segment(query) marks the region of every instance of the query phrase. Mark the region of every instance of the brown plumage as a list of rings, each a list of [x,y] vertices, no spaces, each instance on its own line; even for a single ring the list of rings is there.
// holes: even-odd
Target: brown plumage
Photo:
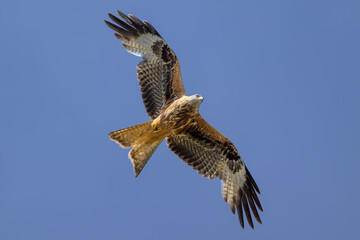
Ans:
[[[161,142],[166,138],[169,149],[200,174],[211,179],[217,177],[223,182],[222,191],[223,198],[229,205],[233,213],[237,210],[241,226],[244,228],[243,210],[250,226],[254,228],[250,210],[251,209],[256,220],[261,223],[257,209],[263,210],[257,195],[261,192],[232,142],[206,122],[199,113],[199,106],[203,99],[199,94],[187,96],[183,86],[178,58],[160,35],[150,23],[142,21],[131,15],[127,15],[117,11],[122,20],[109,13],[110,18],[115,24],[105,21],[108,26],[115,31],[115,37],[122,41],[125,49],[135,55],[140,56],[144,59],[137,66],[137,74],[144,104],[151,121],[128,128],[109,133],[110,138],[126,148],[132,147],[129,156],[133,164],[136,177],[138,176],[147,162]]]

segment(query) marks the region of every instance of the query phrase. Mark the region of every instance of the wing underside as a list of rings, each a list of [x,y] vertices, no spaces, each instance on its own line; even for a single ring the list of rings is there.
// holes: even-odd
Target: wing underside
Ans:
[[[137,74],[144,104],[147,112],[151,119],[154,119],[161,114],[162,110],[171,103],[185,94],[180,71],[180,64],[175,54],[160,35],[151,24],[146,21],[141,21],[137,18],[131,15],[127,16],[117,10],[118,14],[122,20],[109,13],[109,16],[114,23],[104,21],[110,28],[116,31],[115,36],[122,41],[125,49],[135,55],[144,58],[137,66]]]
[[[257,208],[262,212],[262,207],[256,193],[261,194],[253,178],[241,158],[233,144],[204,120],[200,115],[196,115],[194,122],[180,134],[167,138],[168,147],[185,162],[200,174],[211,179],[217,176],[222,182],[222,194],[224,199],[230,206],[230,208],[233,213],[237,210],[240,223],[244,229],[244,223],[243,210],[250,226],[254,227],[251,215],[251,211],[258,222],[262,223],[258,213]]]

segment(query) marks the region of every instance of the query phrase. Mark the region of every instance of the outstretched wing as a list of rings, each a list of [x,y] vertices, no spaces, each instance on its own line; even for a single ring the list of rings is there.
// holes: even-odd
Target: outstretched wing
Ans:
[[[119,11],[117,11],[118,15],[123,19],[121,20],[113,15],[109,14],[110,19],[116,24],[106,21],[107,26],[116,31],[115,36],[122,41],[125,49],[135,55],[144,58],[137,66],[137,72],[143,100],[148,115],[153,119],[160,115],[163,108],[178,98],[186,94],[183,85],[180,70],[180,64],[175,54],[160,35],[151,24],[146,21],[141,21],[137,18],[131,15],[127,16]]]
[[[254,228],[250,212],[249,205],[257,221],[261,224],[261,220],[256,207],[262,212],[262,207],[256,193],[261,194],[254,180],[231,141],[221,134],[203,119],[200,114],[196,114],[193,120],[186,129],[178,135],[172,136],[167,139],[168,147],[185,162],[200,174],[211,179],[215,177],[219,177],[223,183],[222,188],[222,194],[224,199],[230,206],[232,212],[235,213],[235,207],[237,210],[240,223],[244,229],[243,208],[250,227]]]

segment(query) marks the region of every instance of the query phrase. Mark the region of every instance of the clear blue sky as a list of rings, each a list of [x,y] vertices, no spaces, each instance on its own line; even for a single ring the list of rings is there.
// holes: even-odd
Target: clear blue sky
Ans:
[[[353,239],[359,236],[360,208],[359,171],[360,143],[360,1],[322,1],[273,1],[96,1],[75,0],[51,1],[6,1],[1,2],[0,21],[0,239],[88,239]],[[199,110],[206,120],[231,140],[236,145],[262,192],[260,196],[264,211],[261,215],[263,225],[255,224],[255,231],[247,227],[242,231],[237,219],[222,198],[219,179],[210,181],[199,175],[168,150],[165,142],[160,146],[139,177],[135,179],[127,151],[108,139],[108,132],[147,121],[136,77],[136,65],[140,59],[127,53],[103,21],[109,12],[115,13],[117,9],[149,21],[161,34],[179,57],[185,87],[188,94],[200,94],[205,98]]]

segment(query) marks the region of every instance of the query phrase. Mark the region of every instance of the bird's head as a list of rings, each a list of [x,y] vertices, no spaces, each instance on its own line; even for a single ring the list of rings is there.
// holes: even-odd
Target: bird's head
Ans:
[[[203,97],[202,96],[198,94],[195,94],[189,97],[189,103],[196,108],[199,108],[199,106],[203,100]]]

